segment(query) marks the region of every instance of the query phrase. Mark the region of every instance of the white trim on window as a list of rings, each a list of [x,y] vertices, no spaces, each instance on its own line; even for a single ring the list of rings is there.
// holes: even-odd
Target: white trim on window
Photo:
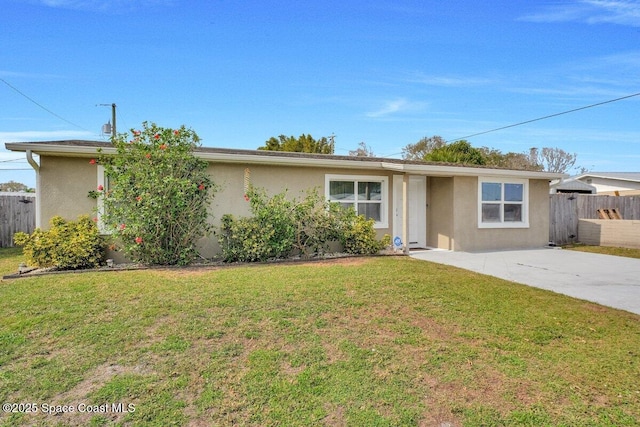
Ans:
[[[529,181],[525,179],[489,177],[478,177],[478,228],[529,228]]]
[[[103,221],[104,205],[103,201],[103,197],[97,197],[97,211],[96,215],[98,222],[97,221],[99,231],[104,234],[111,234],[106,228]],[[96,189],[102,187],[105,192],[108,188],[108,181],[105,175],[105,170],[103,165],[97,165],[97,182]]]
[[[388,212],[389,206],[388,177],[384,176],[350,175],[327,174],[325,177],[325,198],[329,201],[352,205],[358,211],[359,205],[380,205],[380,218],[374,223],[374,228],[388,228]],[[360,199],[358,196],[358,185],[367,183],[380,183],[380,199]],[[331,182],[338,182],[353,183],[353,194],[350,193],[352,197],[341,199],[340,200],[331,195]]]

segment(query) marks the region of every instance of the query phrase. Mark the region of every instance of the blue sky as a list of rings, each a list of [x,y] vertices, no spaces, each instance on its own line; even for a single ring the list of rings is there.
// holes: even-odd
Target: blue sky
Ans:
[[[22,155],[5,151],[4,142],[68,139],[106,140],[100,128],[111,117],[111,108],[97,105],[117,103],[118,132],[125,132],[147,120],[169,128],[184,125],[197,131],[205,146],[255,149],[272,136],[308,133],[317,138],[335,134],[336,154],[346,154],[363,141],[379,156],[399,157],[403,147],[426,136],[439,135],[449,140],[640,92],[640,0],[471,1],[391,0],[297,2],[293,1],[63,0],[0,0],[0,181],[16,180],[35,186],[34,172],[5,170],[11,168],[29,168]],[[577,164],[595,171],[640,171],[640,100],[640,96],[468,139],[475,147],[487,146],[505,151],[524,152],[533,147],[557,147],[578,155]]]

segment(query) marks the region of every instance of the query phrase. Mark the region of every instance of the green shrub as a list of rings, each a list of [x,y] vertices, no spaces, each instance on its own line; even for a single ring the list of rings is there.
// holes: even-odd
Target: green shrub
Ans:
[[[196,245],[199,239],[208,235],[211,231],[208,208],[216,188],[207,171],[208,163],[194,155],[193,151],[199,144],[199,138],[195,132],[182,126],[178,129],[162,128],[144,121],[142,130],[133,130],[130,141],[126,133],[120,134],[112,140],[117,151],[116,155],[102,154],[97,162],[93,158],[91,164],[103,164],[108,183],[105,187],[99,187],[97,197],[102,203],[101,221],[130,260],[146,264],[173,265],[189,264],[197,255]],[[93,190],[88,196],[97,196]]]
[[[87,215],[78,217],[78,221],[67,221],[57,215],[50,220],[50,230],[44,231],[38,228],[31,235],[21,232],[15,233],[14,238],[15,244],[23,247],[24,254],[29,264],[40,267],[56,267],[62,269],[92,268],[101,264],[104,258],[104,242],[100,235],[96,224]]]
[[[251,208],[252,216],[239,218],[229,215],[223,215],[219,236],[223,259],[228,262],[240,262],[261,261],[287,257],[297,252],[306,257],[324,253],[331,242],[341,242],[345,252],[352,254],[371,254],[376,253],[389,243],[378,240],[373,226],[374,222],[356,214],[353,209],[344,209],[338,204],[329,202],[319,195],[317,189],[310,190],[302,200],[286,198],[286,191],[269,198],[264,191],[251,188],[246,195]]]
[[[286,193],[281,193],[269,199],[263,190],[250,189],[244,197],[250,204],[253,216],[237,218],[228,214],[222,217],[219,239],[224,260],[230,262],[238,261],[243,262],[262,261],[287,257],[293,249],[295,238],[295,225],[293,219],[294,203],[286,199]]]
[[[378,240],[374,226],[375,221],[372,219],[367,219],[362,215],[357,215],[353,209],[346,209],[342,210],[341,227],[339,234],[339,240],[343,247],[344,252],[350,254],[358,254],[367,255],[376,254],[390,243],[390,236],[386,235],[382,240]]]

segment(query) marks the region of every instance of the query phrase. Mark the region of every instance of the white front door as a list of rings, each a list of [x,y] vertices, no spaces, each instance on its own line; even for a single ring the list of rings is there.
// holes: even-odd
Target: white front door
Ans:
[[[426,177],[422,176],[410,176],[408,190],[409,198],[408,202],[409,242],[409,248],[426,248]]]
[[[408,184],[408,247],[413,248],[426,247],[426,177],[422,176],[410,176]],[[403,175],[394,175],[393,180],[393,198],[394,216],[393,229],[394,237],[401,237],[403,226],[403,210],[402,189]],[[406,242],[401,243],[406,244]]]

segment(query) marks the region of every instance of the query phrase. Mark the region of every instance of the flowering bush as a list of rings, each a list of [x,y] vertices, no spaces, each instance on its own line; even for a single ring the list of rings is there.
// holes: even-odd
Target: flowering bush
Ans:
[[[104,260],[104,243],[94,222],[87,215],[79,217],[77,221],[67,221],[58,215],[50,220],[50,230],[44,231],[38,228],[30,235],[20,231],[14,235],[14,241],[18,246],[22,246],[24,254],[29,264],[40,267],[56,267],[62,269],[68,269],[89,268],[97,266]]]
[[[131,140],[128,134],[120,134],[112,140],[117,151],[117,155],[101,154],[97,162],[104,166],[108,184],[98,190],[102,205],[101,217],[104,228],[110,232],[128,257],[134,261],[146,264],[173,265],[184,265],[190,263],[197,255],[196,244],[199,239],[209,234],[211,230],[208,219],[208,208],[216,189],[206,170],[209,163],[196,157],[192,152],[199,144],[199,139],[195,132],[183,126],[179,129],[168,129],[144,122],[142,130],[132,130]]]
[[[226,214],[222,218],[219,239],[225,261],[262,261],[270,259],[287,257],[296,252],[306,256],[323,253],[331,242],[341,242],[344,252],[352,254],[374,254],[386,246],[388,238],[381,241],[377,239],[373,220],[368,220],[351,209],[343,209],[339,204],[327,202],[315,189],[308,192],[305,198],[301,200],[287,198],[284,192],[269,198],[263,190],[251,188],[245,195],[245,200],[249,202],[253,216],[238,218]]]

